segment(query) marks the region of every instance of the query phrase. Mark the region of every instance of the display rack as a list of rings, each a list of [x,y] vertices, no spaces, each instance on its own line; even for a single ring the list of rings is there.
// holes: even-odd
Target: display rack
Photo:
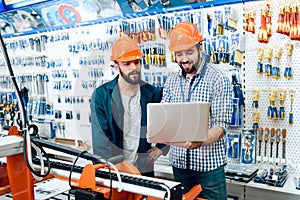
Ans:
[[[300,140],[298,136],[299,130],[300,105],[299,101],[300,93],[298,85],[299,85],[300,77],[298,66],[300,62],[299,56],[300,50],[300,42],[291,40],[288,36],[282,34],[276,33],[276,29],[279,9],[279,1],[271,1],[272,17],[272,25],[273,31],[268,43],[261,43],[257,42],[260,23],[260,8],[268,3],[267,1],[259,1],[253,2],[245,3],[245,9],[251,7],[256,9],[256,16],[255,18],[256,30],[255,34],[248,32],[245,33],[246,39],[244,62],[243,70],[245,99],[244,126],[248,128],[252,128],[253,118],[253,112],[259,111],[260,115],[258,125],[265,130],[265,128],[286,129],[287,134],[286,145],[286,164],[287,162],[289,172],[299,174],[300,170],[299,156],[300,148],[299,144]],[[274,47],[277,46],[282,47],[282,56],[280,60],[280,78],[276,79],[256,72],[258,60],[258,48],[269,47]],[[277,90],[282,89],[286,89],[286,97],[284,102],[285,112],[285,118],[276,120],[268,119],[267,113],[268,111],[269,101],[268,90],[273,89]],[[287,61],[285,45],[285,44],[289,43],[293,44],[292,64],[293,76],[290,80],[284,78],[284,71]],[[295,95],[293,105],[294,124],[290,125],[289,122],[289,114],[291,107],[290,94],[290,90],[295,90]],[[259,89],[259,106],[257,109],[252,107],[252,89]],[[264,161],[255,163],[261,168],[269,168],[275,165],[276,162]],[[279,110],[279,94],[278,92],[275,104]],[[280,142],[279,154],[282,155],[282,143]],[[270,149],[270,143],[268,140],[267,152],[269,153]],[[275,141],[273,145],[273,151],[275,146]],[[257,142],[257,152],[258,150],[258,140]]]

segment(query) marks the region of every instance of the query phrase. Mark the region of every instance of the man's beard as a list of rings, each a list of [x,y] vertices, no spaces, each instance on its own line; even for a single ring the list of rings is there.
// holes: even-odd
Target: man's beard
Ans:
[[[197,70],[196,66],[193,64],[191,69],[185,69],[183,68],[183,64],[190,64],[190,62],[188,61],[184,62],[180,62],[179,65],[182,70],[182,74],[184,77],[188,74],[190,74]]]
[[[121,69],[120,70],[120,74],[123,79],[128,83],[134,85],[135,85],[139,84],[140,80],[140,72],[135,70],[135,71],[130,72],[126,75],[123,73]],[[135,75],[136,73],[138,74],[138,78],[137,79],[133,79],[129,76],[131,75]]]

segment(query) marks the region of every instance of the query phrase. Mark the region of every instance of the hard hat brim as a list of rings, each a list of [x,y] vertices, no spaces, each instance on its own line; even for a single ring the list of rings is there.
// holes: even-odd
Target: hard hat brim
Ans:
[[[123,55],[116,58],[115,59],[112,55],[111,60],[112,60],[124,62],[129,61],[137,60],[142,58],[143,54],[143,53],[140,49],[136,49],[138,50],[131,51],[124,54]]]
[[[129,61],[140,60],[142,57],[142,55],[137,55],[133,56],[128,56],[123,58],[119,58],[115,61],[125,62]]]
[[[169,46],[169,50],[173,52],[175,52],[187,50],[195,46],[197,43],[186,43],[188,44],[184,44],[175,46]]]

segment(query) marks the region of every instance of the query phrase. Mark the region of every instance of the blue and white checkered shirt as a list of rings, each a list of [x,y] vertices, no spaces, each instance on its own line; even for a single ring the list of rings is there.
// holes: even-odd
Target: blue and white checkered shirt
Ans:
[[[192,79],[182,76],[181,69],[180,71],[170,75],[166,81],[163,91],[162,103],[171,102],[171,103],[191,101],[192,102],[209,102],[211,107],[210,110],[210,127],[217,126],[224,128],[230,123],[232,110],[232,86],[227,76],[212,64],[207,63],[196,73]],[[194,170],[196,171],[205,172],[213,170],[226,163],[226,136],[225,136],[213,144],[188,150],[189,152],[189,163],[187,160],[187,149],[171,145],[170,150],[170,156],[169,158],[172,165],[177,168]],[[188,162],[189,166],[187,166]]]

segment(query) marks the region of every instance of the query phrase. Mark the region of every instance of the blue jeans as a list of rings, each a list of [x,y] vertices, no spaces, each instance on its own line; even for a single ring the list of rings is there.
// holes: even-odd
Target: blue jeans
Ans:
[[[214,170],[207,172],[200,172],[191,170],[181,169],[174,167],[173,168],[174,180],[181,183],[184,187],[184,193],[186,193],[194,186],[198,184],[200,184],[203,190],[202,191],[198,196],[198,197],[205,198],[209,200],[227,200],[226,182],[224,169],[224,165]]]

